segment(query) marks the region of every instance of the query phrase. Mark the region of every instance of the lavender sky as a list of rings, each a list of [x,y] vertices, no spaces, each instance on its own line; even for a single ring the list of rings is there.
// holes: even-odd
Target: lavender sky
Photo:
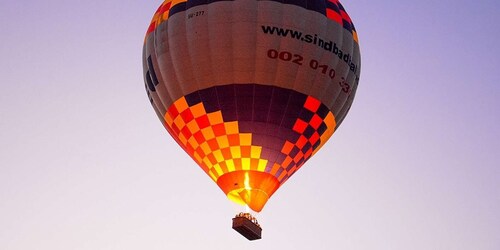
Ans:
[[[20,1],[0,0],[0,250],[115,250],[149,249],[350,249],[368,250],[406,249],[500,250],[500,45],[500,2],[496,0],[448,0],[434,1],[344,0],[343,4],[351,16],[359,33],[362,59],[361,79],[356,98],[349,114],[329,143],[274,195],[258,218],[264,229],[262,241],[248,242],[230,228],[231,217],[239,211],[167,134],[151,108],[143,87],[141,54],[144,35],[152,15],[161,1],[117,0],[88,1],[34,0]]]

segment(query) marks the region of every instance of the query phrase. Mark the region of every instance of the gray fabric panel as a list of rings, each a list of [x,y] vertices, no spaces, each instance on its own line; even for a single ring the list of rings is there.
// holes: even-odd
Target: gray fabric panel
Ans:
[[[152,95],[153,99],[161,102],[158,108],[161,113],[175,100],[194,91],[217,85],[223,85],[235,83],[253,83],[277,86],[296,90],[319,99],[332,111],[338,122],[342,120],[352,101],[360,70],[360,57],[358,44],[353,41],[352,35],[337,23],[316,12],[293,5],[288,5],[270,1],[237,0],[237,1],[222,1],[194,7],[184,12],[177,13],[164,22],[148,38],[146,42],[145,56],[153,55],[160,83],[157,87],[157,93]],[[306,42],[302,39],[266,34],[262,31],[262,25],[297,31],[314,36],[325,41],[334,41],[340,50],[349,54],[358,66],[356,73],[352,72],[347,64],[335,54],[322,48],[315,44]],[[302,66],[289,61],[268,58],[267,53],[271,49],[281,52],[289,52],[302,57]],[[335,79],[331,79],[327,74],[322,74],[319,69],[312,69],[309,64],[311,60],[317,60],[320,65],[327,65],[336,69]],[[353,90],[349,93],[342,91],[339,83],[342,77],[350,84]],[[203,14],[189,18],[188,15],[197,12],[203,12]]]

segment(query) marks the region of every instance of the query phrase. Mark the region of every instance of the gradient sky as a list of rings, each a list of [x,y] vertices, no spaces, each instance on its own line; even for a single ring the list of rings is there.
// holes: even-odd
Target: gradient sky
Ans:
[[[362,60],[361,79],[356,98],[349,114],[329,143],[274,195],[258,218],[264,229],[262,241],[249,242],[231,229],[231,218],[239,211],[168,135],[154,113],[144,91],[141,56],[144,34],[160,0],[150,1],[139,0],[65,1],[61,0],[23,1],[3,0],[0,6],[0,250],[45,250],[220,249],[322,249],[385,250],[390,249],[421,250],[425,249],[500,250],[500,45],[500,2],[496,0],[447,0],[435,1],[343,0],[344,5],[355,23],[360,39]]]

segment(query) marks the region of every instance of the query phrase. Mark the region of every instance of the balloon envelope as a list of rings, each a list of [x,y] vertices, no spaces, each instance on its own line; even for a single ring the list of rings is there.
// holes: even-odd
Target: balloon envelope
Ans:
[[[260,211],[275,191],[324,145],[340,124],[351,106],[359,80],[360,68],[360,57],[357,34],[353,23],[338,0],[187,0],[167,0],[158,9],[147,32],[143,52],[144,79],[148,96],[157,114],[169,133],[230,199],[241,204],[247,204],[253,211]]]

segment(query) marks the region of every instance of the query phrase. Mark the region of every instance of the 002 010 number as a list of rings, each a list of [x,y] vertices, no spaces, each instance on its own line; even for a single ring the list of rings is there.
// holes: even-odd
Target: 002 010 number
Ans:
[[[303,65],[304,58],[301,55],[292,53],[287,51],[281,51],[281,52],[274,49],[271,49],[267,51],[267,56],[272,59],[279,59],[279,60],[291,62],[299,65]],[[335,79],[336,73],[335,69],[330,67],[329,65],[325,65],[321,64],[316,60],[312,58],[309,62],[309,67],[314,70],[318,70],[323,74],[328,75],[331,79]]]
[[[291,62],[302,66],[303,58],[302,56],[297,54],[293,54],[290,52],[286,51],[278,52],[277,50],[271,49],[267,51],[267,56],[272,59],[279,59],[285,61],[291,61]]]
[[[332,79],[335,77],[336,73],[335,69],[331,68],[327,65],[322,65],[316,60],[312,59],[309,64],[309,66],[313,69],[321,69],[321,73],[326,74],[328,73],[328,76]]]

